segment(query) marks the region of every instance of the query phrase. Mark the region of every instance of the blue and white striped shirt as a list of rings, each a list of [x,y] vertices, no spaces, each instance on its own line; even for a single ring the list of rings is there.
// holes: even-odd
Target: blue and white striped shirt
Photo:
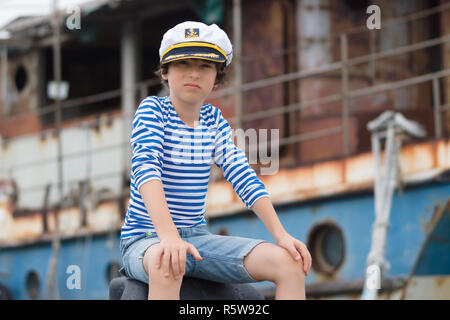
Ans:
[[[174,223],[177,228],[196,226],[206,224],[205,217],[205,200],[210,174],[211,164],[215,163],[223,172],[225,178],[231,185],[247,208],[251,207],[257,199],[268,195],[264,185],[250,166],[244,152],[235,146],[232,135],[232,130],[219,109],[209,104],[203,105],[200,112],[200,121],[195,128],[187,126],[179,117],[171,103],[169,97],[162,97],[150,96],[141,102],[134,116],[130,144],[132,152],[131,167],[130,200],[125,220],[122,227],[121,238],[125,238],[147,232],[155,231],[152,221],[138,189],[145,183],[151,180],[157,179],[161,181],[170,213]]]

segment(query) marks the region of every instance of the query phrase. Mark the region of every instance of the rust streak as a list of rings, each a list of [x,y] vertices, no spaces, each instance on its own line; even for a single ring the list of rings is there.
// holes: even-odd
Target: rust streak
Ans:
[[[442,208],[437,202],[434,207],[433,213],[430,219],[423,224],[423,229],[428,232],[432,231],[432,230],[436,224],[441,218],[443,214],[446,210],[450,210],[450,198]]]

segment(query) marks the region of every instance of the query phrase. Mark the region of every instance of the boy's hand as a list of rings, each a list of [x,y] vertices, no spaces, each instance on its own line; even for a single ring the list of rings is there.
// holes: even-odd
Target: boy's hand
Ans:
[[[196,248],[191,244],[185,241],[178,237],[179,238],[168,238],[161,240],[160,245],[158,249],[157,256],[157,261],[160,261],[156,266],[157,269],[162,268],[165,277],[168,277],[170,273],[170,267],[172,270],[174,279],[177,279],[185,274],[186,258],[186,254],[189,253],[194,256],[195,260],[203,260]]]
[[[305,244],[299,240],[286,233],[277,240],[277,244],[287,250],[296,261],[302,258],[304,269],[305,275],[308,275],[312,264],[312,258]]]

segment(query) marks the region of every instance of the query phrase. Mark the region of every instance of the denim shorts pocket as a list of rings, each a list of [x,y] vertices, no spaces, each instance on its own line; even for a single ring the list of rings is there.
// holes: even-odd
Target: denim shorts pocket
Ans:
[[[130,246],[130,245],[139,240],[146,237],[148,233],[145,233],[133,236],[123,239],[120,240],[120,250],[122,257],[123,257],[126,251]]]

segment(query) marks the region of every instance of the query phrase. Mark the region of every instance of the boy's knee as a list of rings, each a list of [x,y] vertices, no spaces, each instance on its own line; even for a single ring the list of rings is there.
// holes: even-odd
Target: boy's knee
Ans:
[[[281,249],[276,260],[276,267],[278,271],[280,278],[286,277],[290,278],[295,277],[305,277],[303,269],[303,263],[302,259],[296,260],[291,255],[286,249],[280,248]]]
[[[159,244],[155,244],[146,249],[142,261],[145,270],[148,275],[150,271],[154,271],[156,270],[156,266],[160,263],[158,260],[160,258],[158,254]]]
[[[178,279],[174,279],[173,275],[165,276],[162,267],[157,268],[157,265],[160,265],[161,261],[160,260],[161,257],[159,253],[159,244],[154,244],[146,250],[143,259],[143,265],[145,271],[149,277],[149,281],[153,283],[153,285],[162,286],[172,286],[182,281],[183,276]]]

